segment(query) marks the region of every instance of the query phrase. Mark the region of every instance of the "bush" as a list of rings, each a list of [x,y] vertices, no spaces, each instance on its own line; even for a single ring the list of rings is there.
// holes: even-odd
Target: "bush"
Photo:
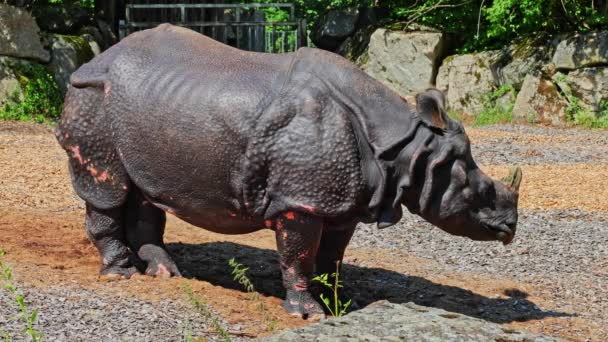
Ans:
[[[0,119],[7,120],[33,120],[40,123],[58,119],[61,113],[63,98],[54,77],[40,64],[12,62],[9,66],[15,73],[23,91],[23,99],[19,100],[17,93],[13,98],[13,103],[6,104],[4,108],[0,108]]]

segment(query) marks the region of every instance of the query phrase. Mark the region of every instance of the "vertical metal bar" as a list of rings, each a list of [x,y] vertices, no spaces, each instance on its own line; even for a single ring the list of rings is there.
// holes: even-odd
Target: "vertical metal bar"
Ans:
[[[236,47],[239,48],[240,48],[240,41],[241,27],[240,25],[236,25]],[[236,22],[239,23],[240,23],[241,19],[241,9],[242,8],[238,7],[236,9]]]
[[[180,8],[181,12],[181,22],[182,24],[186,24],[186,8],[184,4],[181,4]]]
[[[271,51],[273,54],[275,51],[275,40],[276,28],[273,22],[272,29],[272,36],[271,41],[272,39],[271,46],[272,46]]]

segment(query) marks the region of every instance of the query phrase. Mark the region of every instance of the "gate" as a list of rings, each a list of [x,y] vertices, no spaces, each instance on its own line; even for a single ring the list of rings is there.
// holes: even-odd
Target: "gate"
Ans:
[[[291,4],[280,3],[264,4],[208,4],[186,3],[166,4],[126,3],[125,8],[125,19],[119,22],[119,35],[120,39],[133,32],[154,27],[165,22],[180,26],[187,27],[226,44],[245,50],[274,53],[291,52],[303,46],[308,46],[308,37],[306,27],[306,20],[295,18],[295,6]],[[267,8],[283,9],[289,13],[289,21],[281,22],[267,22],[263,10]]]

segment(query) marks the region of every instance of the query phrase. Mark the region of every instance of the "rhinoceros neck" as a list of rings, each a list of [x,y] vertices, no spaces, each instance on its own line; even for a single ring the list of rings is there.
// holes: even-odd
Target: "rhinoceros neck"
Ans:
[[[418,149],[417,145],[422,144],[425,139],[420,137],[426,133],[419,132],[420,121],[409,104],[395,92],[371,77],[345,59],[333,54],[314,49],[307,49],[299,52],[299,64],[305,64],[308,72],[313,73],[324,82],[332,96],[346,107],[351,115],[352,126],[358,142],[361,158],[362,173],[366,190],[362,203],[367,206],[366,221],[379,220],[394,224],[402,217],[400,199],[402,195],[400,187],[406,185],[408,170],[398,169],[397,158],[403,158],[402,150],[409,146],[408,150],[414,151]],[[310,63],[300,63],[307,59]]]

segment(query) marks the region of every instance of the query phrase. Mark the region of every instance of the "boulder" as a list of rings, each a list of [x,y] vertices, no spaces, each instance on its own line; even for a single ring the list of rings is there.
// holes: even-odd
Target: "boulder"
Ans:
[[[32,16],[25,10],[4,4],[0,3],[0,55],[31,59],[37,60],[43,62],[48,62],[50,58],[49,52],[43,49],[39,32],[39,28]]]
[[[104,50],[108,48],[118,42],[118,40],[111,27],[109,24],[102,20],[97,20],[96,23],[97,23],[97,27],[99,30],[102,36],[104,42],[103,47]]]
[[[354,34],[346,39],[338,48],[335,52],[346,58],[360,65],[366,64],[368,56],[367,52],[371,36],[375,30],[375,28],[370,26],[366,26],[361,29],[357,30]]]
[[[572,70],[589,67],[600,66],[608,66],[608,31],[585,34],[578,34],[563,40],[558,44],[553,58],[553,62],[558,70]]]
[[[420,306],[412,303],[398,304],[381,301],[369,305],[365,308],[340,318],[326,320],[265,338],[263,341],[407,341],[501,341],[505,342],[526,341],[546,342],[551,341],[559,341],[559,339],[547,336],[537,335],[517,331],[509,327],[487,321],[458,314],[439,309]]]
[[[391,31],[384,29],[377,29],[371,36],[367,52],[367,59],[362,67],[367,73],[385,84],[402,95],[410,95],[424,90],[434,84],[434,76],[444,52],[444,37],[442,33],[429,29],[425,31]]]
[[[101,32],[97,27],[91,26],[85,26],[80,29],[78,35],[84,36],[87,35],[91,38],[96,42],[98,47],[103,51],[109,47],[105,45],[105,41]]]
[[[0,57],[0,110],[8,104],[12,104],[21,101],[23,98],[23,91],[19,80],[14,72],[13,73],[11,59],[8,57]]]
[[[528,38],[522,39],[500,50],[497,55],[497,59],[493,68],[495,75],[497,84],[502,86],[507,85],[511,85],[517,90],[521,89],[524,79],[527,74],[541,70],[546,63],[550,61],[555,46],[548,42],[541,39]]]
[[[437,76],[436,86],[446,94],[446,104],[449,110],[471,115],[479,113],[484,107],[485,97],[499,86],[493,69],[493,65],[498,58],[499,51],[488,51],[479,53],[451,56],[444,60]]]
[[[552,80],[545,77],[539,73],[526,75],[521,89],[516,99],[513,111],[513,117],[515,121],[522,122],[533,122],[544,123],[559,126],[564,126],[567,122],[567,114],[568,102],[560,93],[558,88]]]
[[[93,58],[95,54],[91,47],[90,42],[86,37],[78,36],[72,36],[55,34],[50,36],[51,44],[51,51],[52,57],[49,64],[49,68],[53,74],[62,94],[65,94],[69,80],[70,75],[79,67]]]
[[[357,22],[359,18],[359,10],[356,8],[347,8],[349,9],[332,10],[321,16],[313,25],[310,36],[313,43],[318,47],[322,49],[333,51],[339,47],[339,46],[344,40],[355,32]]]
[[[568,73],[566,80],[567,85],[569,86],[574,96],[576,96],[581,99],[583,104],[593,112],[598,113],[602,111],[602,106],[608,105],[608,67],[601,67],[599,68],[589,68],[579,69]]]

